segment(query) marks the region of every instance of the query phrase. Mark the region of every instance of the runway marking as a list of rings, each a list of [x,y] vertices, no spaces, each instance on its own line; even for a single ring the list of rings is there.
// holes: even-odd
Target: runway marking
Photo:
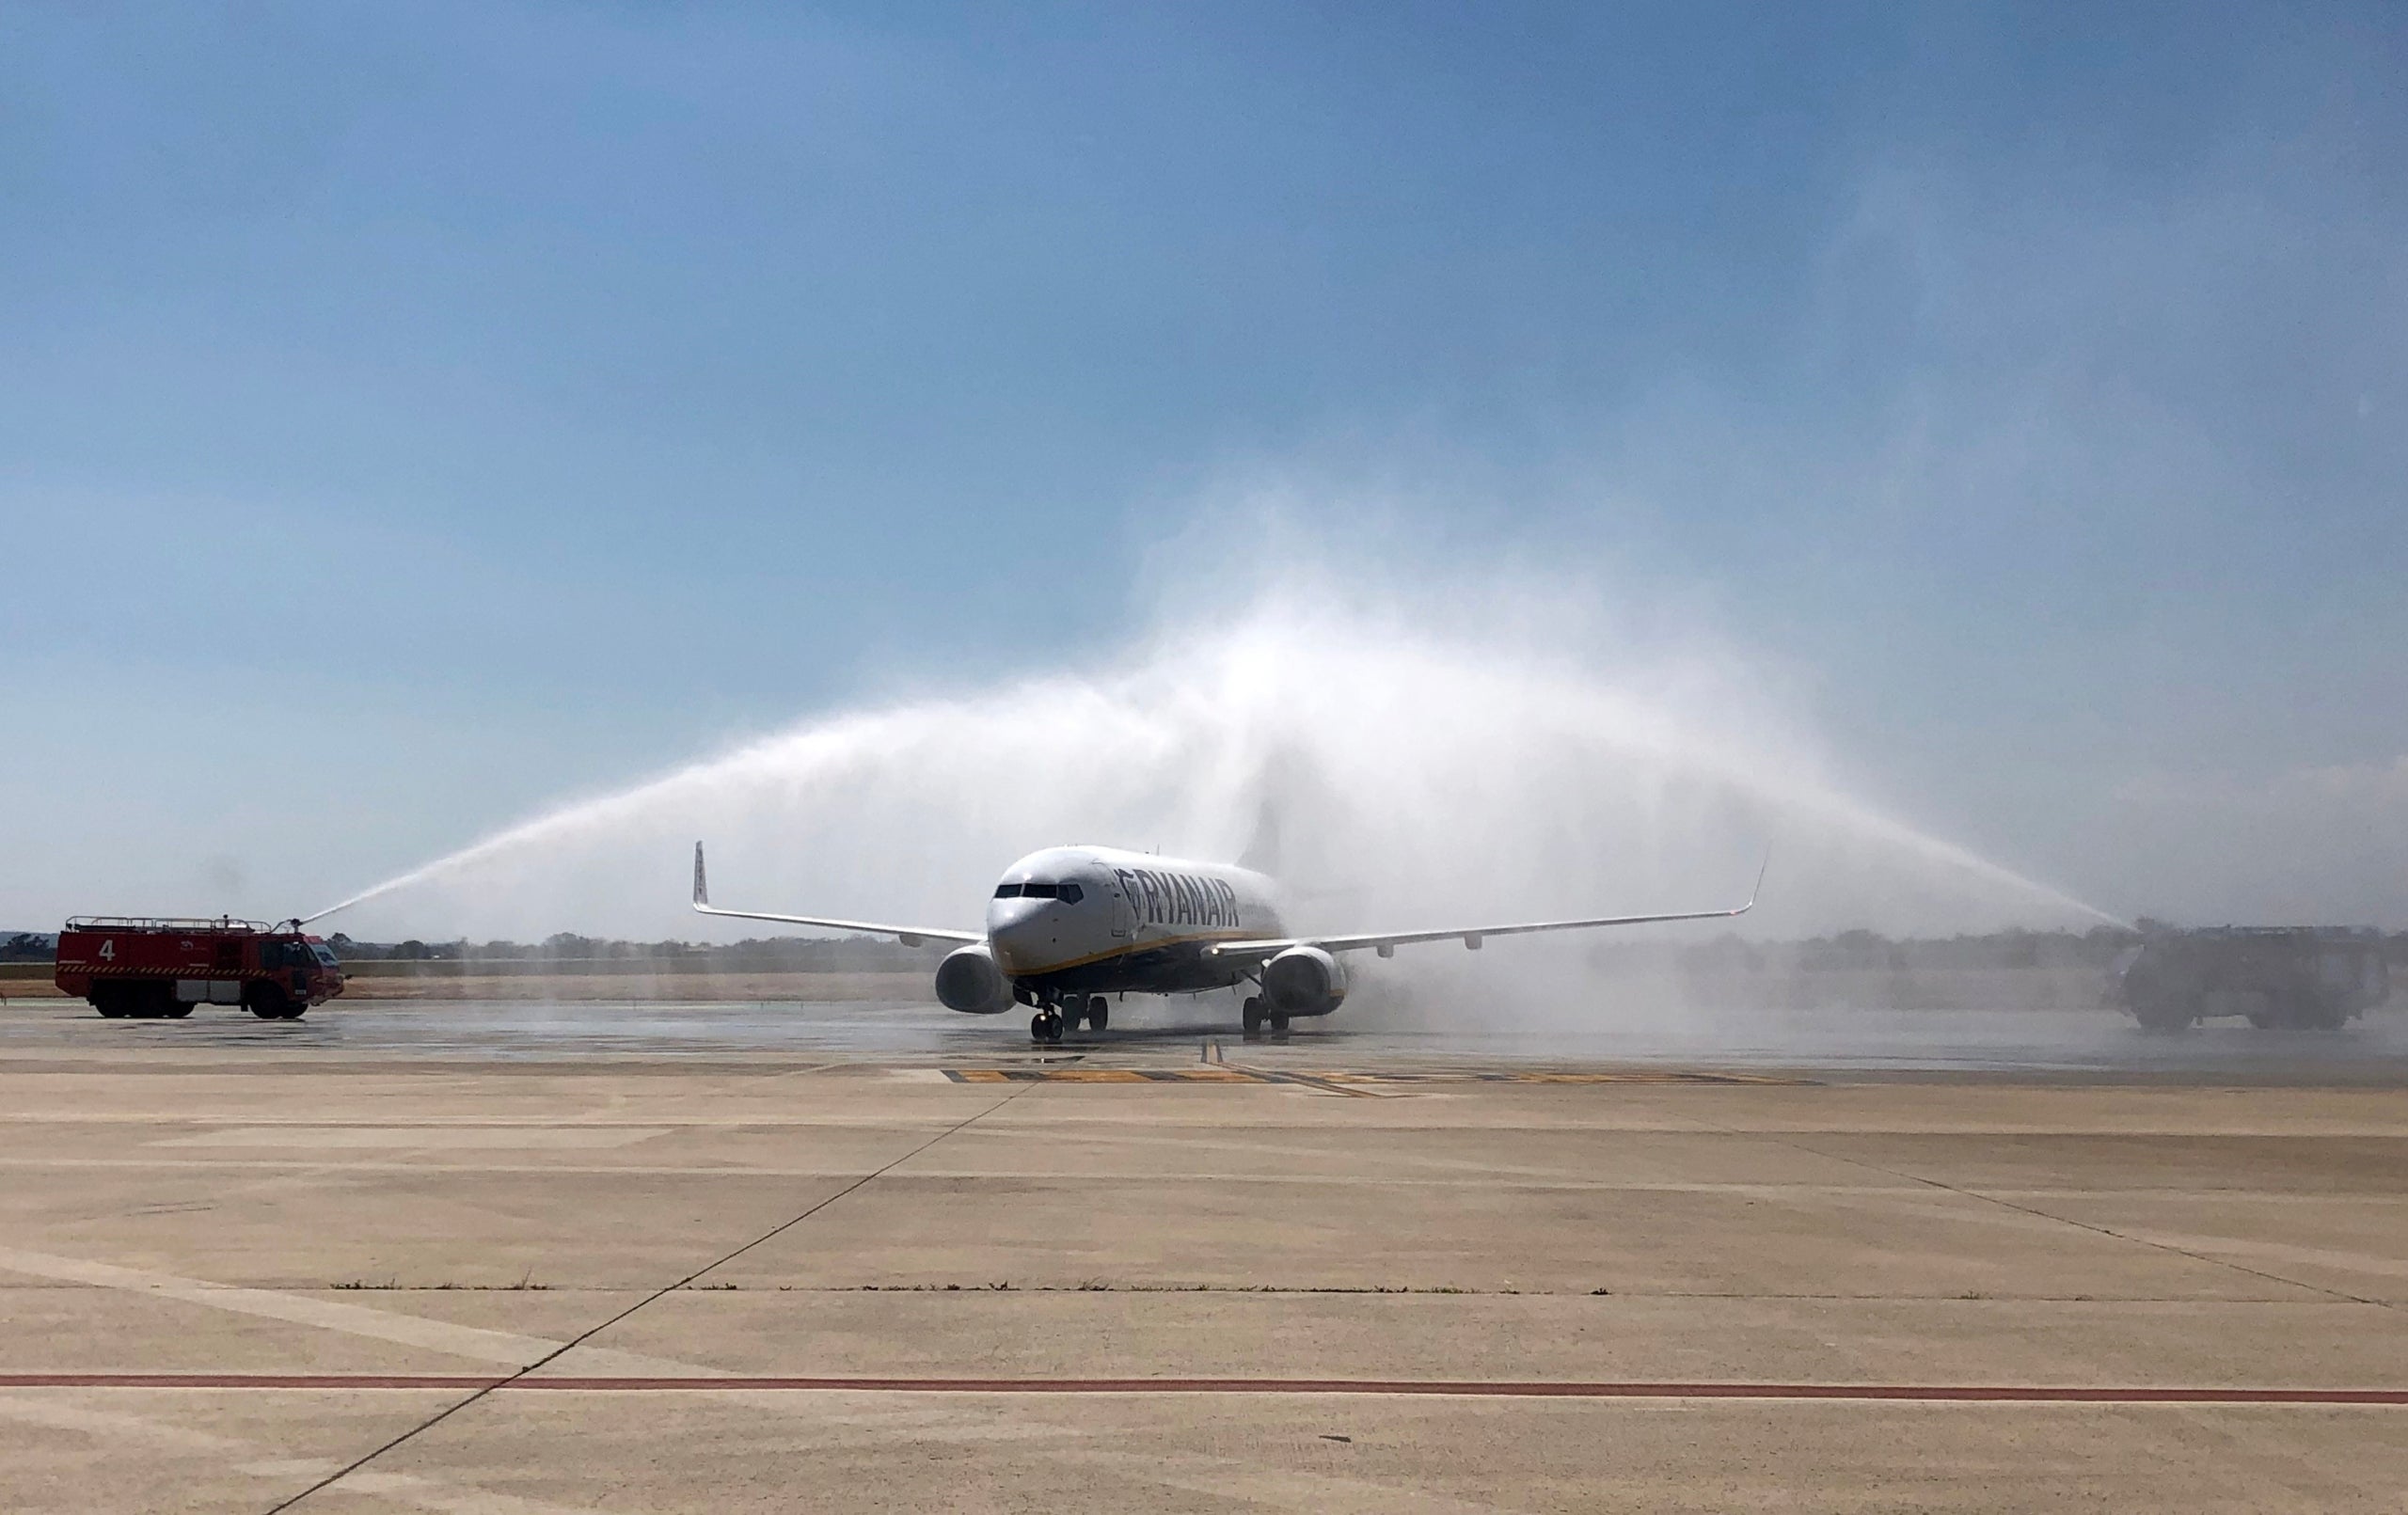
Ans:
[[[261,1288],[221,1284],[20,1249],[0,1247],[0,1270],[171,1299],[214,1309],[262,1318],[425,1349],[515,1368],[543,1360],[565,1349],[562,1342]],[[620,1354],[630,1368],[640,1361],[652,1367],[687,1368],[687,1365],[633,1354]]]
[[[2292,1264],[2387,1276],[2408,1276],[2408,1260],[2365,1253],[2226,1237],[2166,1232],[2136,1227],[2119,1227],[2116,1234],[2126,1238],[2176,1250],[2203,1254],[2212,1257],[2226,1254],[2273,1264]],[[2332,1196],[2354,1206],[2361,1202],[2359,1196]]]
[[[418,1149],[441,1150],[594,1150],[626,1146],[668,1134],[673,1128],[579,1122],[557,1126],[414,1126],[410,1127],[253,1125],[222,1128],[199,1134],[156,1140],[146,1145],[175,1148],[300,1148],[308,1150]]]
[[[1497,1082],[1539,1084],[1676,1084],[1809,1085],[1815,1081],[1793,1077],[1669,1069],[1638,1069],[1572,1072],[1452,1070],[1407,1071],[1340,1071],[1261,1069],[1219,1063],[1173,1068],[1079,1067],[943,1068],[943,1077],[956,1083],[1051,1082],[1089,1083],[1291,1083],[1310,1086],[1373,1085],[1394,1083]]]
[[[945,1078],[958,1083],[1045,1082],[1129,1084],[1150,1083],[1205,1083],[1280,1085],[1313,1089],[1325,1094],[1353,1097],[1387,1097],[1367,1088],[1342,1086],[1316,1074],[1215,1065],[1160,1069],[1121,1068],[1095,1066],[943,1069]]]
[[[592,1338],[618,1325],[662,1298],[693,1286],[706,1274],[784,1235],[946,1139],[1011,1103],[1026,1091],[1016,1090],[941,1130],[848,1185],[812,1201],[799,1212],[680,1278],[644,1295],[634,1303],[578,1334],[541,1359],[517,1368],[510,1375],[476,1385],[464,1397],[269,1509],[265,1515],[277,1515],[327,1488],[355,1478],[367,1466],[493,1394],[505,1390],[568,1352],[585,1348]],[[628,1355],[603,1348],[597,1354],[621,1359]],[[717,1377],[717,1369],[703,1369],[705,1375]]]
[[[65,1430],[102,1440],[118,1449],[130,1438],[141,1439],[163,1451],[225,1459],[230,1471],[248,1477],[281,1480],[321,1476],[338,1464],[327,1459],[278,1456],[277,1448],[113,1411],[55,1400],[0,1396],[0,1418],[23,1425]],[[356,1490],[447,1515],[598,1515],[588,1507],[542,1503],[474,1486],[396,1473],[369,1473],[355,1480]]]
[[[948,1067],[943,1076],[958,1084],[1267,1084],[1269,1079],[1230,1067]]]
[[[0,1389],[51,1388],[288,1391],[462,1390],[612,1393],[732,1392],[1034,1395],[1216,1395],[1388,1396],[1619,1399],[1779,1399],[1843,1401],[2108,1404],[2408,1406],[2408,1388],[1834,1383],[1722,1381],[1275,1379],[701,1376],[483,1375],[160,1372],[156,1373],[0,1373]]]
[[[1627,1069],[1575,1072],[1450,1070],[1414,1071],[1330,1072],[1315,1075],[1332,1082],[1500,1082],[1547,1084],[1595,1084],[1611,1083],[1751,1085],[1790,1086],[1814,1084],[1814,1081],[1797,1077],[1671,1069]]]

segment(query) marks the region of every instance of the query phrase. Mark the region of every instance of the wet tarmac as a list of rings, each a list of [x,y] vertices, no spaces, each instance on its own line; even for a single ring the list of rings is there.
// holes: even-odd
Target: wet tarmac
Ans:
[[[929,1003],[851,1002],[363,1002],[322,1006],[300,1022],[264,1022],[237,1011],[204,1006],[184,1021],[104,1021],[76,1002],[20,1001],[0,1006],[0,1054],[40,1055],[149,1047],[430,1060],[785,1059],[915,1065],[1048,1057],[1102,1065],[1230,1060],[1302,1067],[1651,1065],[1903,1074],[2024,1073],[2318,1083],[2408,1083],[2408,1013],[2381,1011],[2338,1033],[2272,1033],[2219,1021],[2176,1036],[2144,1034],[2125,1017],[2107,1011],[1782,1011],[1529,1028],[1384,1024],[1375,1014],[1298,1022],[1287,1035],[1245,1040],[1230,1018],[1187,1003],[1128,1003],[1108,1032],[1071,1034],[1057,1049],[1033,1046],[1019,1017],[966,1018]]]
[[[354,1002],[285,1024],[207,1009],[182,1022],[105,1022],[71,1002],[13,1002],[0,1019],[0,1509],[269,1511],[1099,1510],[1985,1509],[2396,1510],[2408,1481],[2408,1037],[2396,1018],[2314,1038],[2220,1027],[2157,1039],[2105,1013],[1811,1013],[1508,1032],[1401,1027],[1348,1013],[1255,1043],[1197,1005],[1131,1007],[1108,1034],[1032,1049],[1022,1023],[908,1003]]]

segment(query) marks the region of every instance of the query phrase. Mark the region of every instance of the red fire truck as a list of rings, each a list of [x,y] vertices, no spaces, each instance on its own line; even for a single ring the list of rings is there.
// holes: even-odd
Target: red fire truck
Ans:
[[[103,1018],[185,1018],[196,1003],[238,1004],[265,1019],[293,1019],[342,991],[344,980],[333,953],[316,937],[302,934],[296,923],[279,926],[230,918],[197,919],[78,917],[70,919],[56,940],[55,982],[64,994],[87,999]]]

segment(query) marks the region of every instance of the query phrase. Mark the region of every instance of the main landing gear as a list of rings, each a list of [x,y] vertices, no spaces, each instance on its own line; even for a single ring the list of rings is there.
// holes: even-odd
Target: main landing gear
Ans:
[[[1059,1044],[1067,1030],[1076,1030],[1083,1018],[1091,1032],[1101,1033],[1109,1025],[1108,1002],[1101,996],[1070,996],[1058,1003],[1044,1004],[1032,1018],[1030,1025],[1032,1040],[1045,1044]]]
[[[1290,1017],[1286,1014],[1270,1009],[1259,996],[1249,996],[1244,1002],[1242,1007],[1242,1019],[1244,1036],[1259,1037],[1266,1024],[1275,1034],[1285,1034],[1290,1029]]]

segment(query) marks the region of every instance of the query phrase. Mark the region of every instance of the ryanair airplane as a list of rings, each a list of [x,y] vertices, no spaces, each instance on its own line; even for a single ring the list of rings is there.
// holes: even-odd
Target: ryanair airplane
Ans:
[[[709,903],[702,843],[696,843],[692,907],[700,913],[893,937],[909,946],[930,940],[960,943],[937,968],[934,990],[944,1006],[969,1014],[1001,1014],[1016,1004],[1035,1008],[1030,1034],[1038,1042],[1054,1043],[1082,1021],[1098,1033],[1108,1025],[1107,994],[1191,994],[1253,984],[1259,991],[1244,999],[1243,1022],[1246,1034],[1287,1031],[1291,1018],[1326,1016],[1337,1009],[1347,994],[1348,975],[1340,955],[1368,949],[1386,958],[1399,946],[1454,939],[1476,951],[1491,937],[1659,923],[1734,918],[1752,909],[1756,898],[1726,910],[1553,921],[1344,936],[1291,936],[1280,921],[1272,879],[1247,868],[1084,845],[1032,852],[1007,868],[988,904],[984,930],[965,931],[715,907]]]

